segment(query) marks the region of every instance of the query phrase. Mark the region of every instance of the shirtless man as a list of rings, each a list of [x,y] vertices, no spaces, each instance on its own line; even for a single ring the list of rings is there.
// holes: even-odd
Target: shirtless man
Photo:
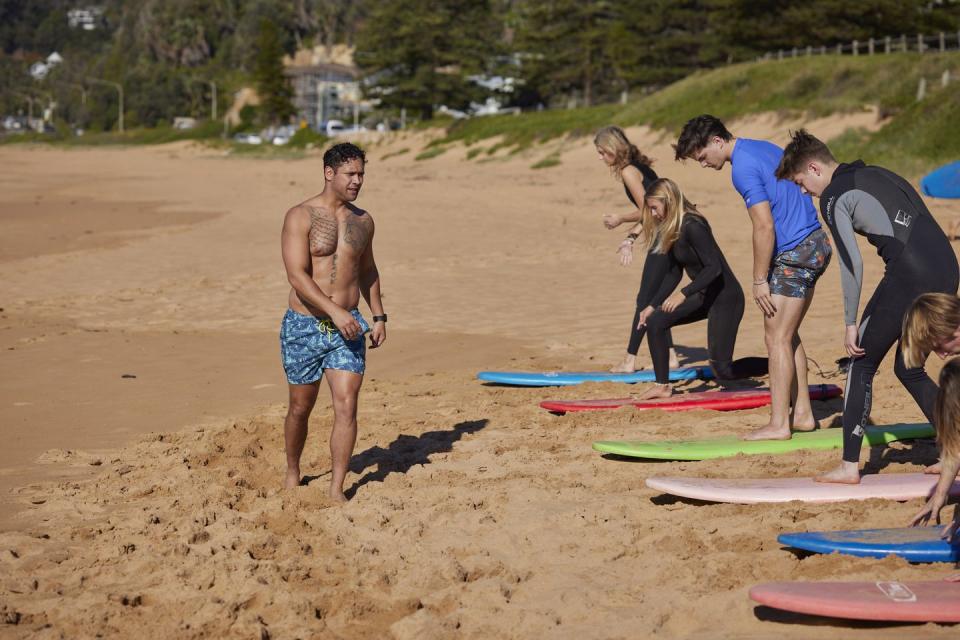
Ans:
[[[325,372],[333,403],[334,422],[330,440],[332,467],[329,495],[335,501],[346,501],[343,485],[357,435],[357,402],[365,368],[365,333],[371,332],[371,348],[379,347],[386,339],[386,316],[382,306],[379,275],[373,253],[374,222],[369,213],[351,204],[358,196],[364,180],[365,153],[350,143],[341,143],[330,148],[323,156],[325,185],[321,193],[290,209],[285,216],[282,234],[282,256],[290,285],[289,306],[283,319],[280,332],[281,354],[289,386],[289,405],[284,427],[287,467],[284,488],[294,488],[301,484],[300,460],[308,430],[308,420],[317,398],[321,378]],[[369,326],[356,308],[362,294],[373,314],[373,328]]]

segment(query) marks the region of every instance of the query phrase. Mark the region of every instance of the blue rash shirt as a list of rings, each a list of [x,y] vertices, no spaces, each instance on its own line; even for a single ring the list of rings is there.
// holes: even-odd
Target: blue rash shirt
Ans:
[[[765,201],[770,203],[775,232],[775,256],[796,247],[806,237],[821,226],[811,198],[803,193],[797,185],[789,181],[776,179],[775,173],[783,154],[782,148],[767,141],[737,138],[731,160],[732,170],[731,177],[733,185],[743,198],[747,209]]]

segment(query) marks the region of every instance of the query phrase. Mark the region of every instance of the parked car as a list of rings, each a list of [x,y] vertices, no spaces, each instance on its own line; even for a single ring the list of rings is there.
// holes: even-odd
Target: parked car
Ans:
[[[295,128],[291,125],[287,125],[277,128],[272,135],[272,145],[282,146],[288,144],[295,133]]]
[[[345,126],[343,122],[339,120],[329,120],[325,126],[325,131],[327,136],[330,137],[336,136],[336,135],[345,131]]]
[[[257,145],[262,144],[263,140],[259,135],[251,133],[238,133],[234,135],[233,140],[238,143],[243,144],[250,144]]]

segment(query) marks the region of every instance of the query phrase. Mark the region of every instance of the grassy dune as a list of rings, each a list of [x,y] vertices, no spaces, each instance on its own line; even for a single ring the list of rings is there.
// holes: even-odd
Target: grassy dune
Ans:
[[[848,131],[833,143],[842,159],[856,156],[909,173],[919,172],[960,156],[960,58],[960,53],[930,54],[899,54],[855,57],[832,55],[742,64],[696,73],[655,93],[632,100],[629,104],[473,119],[454,123],[436,145],[459,141],[469,144],[502,135],[502,143],[519,148],[565,135],[586,135],[608,122],[623,126],[648,125],[674,136],[687,119],[704,112],[726,119],[766,112],[795,113],[806,112],[816,117],[858,110],[874,104],[889,122],[878,132]],[[915,99],[919,78],[927,78],[927,97],[919,103]],[[947,88],[941,88],[939,78],[949,68],[954,80]]]

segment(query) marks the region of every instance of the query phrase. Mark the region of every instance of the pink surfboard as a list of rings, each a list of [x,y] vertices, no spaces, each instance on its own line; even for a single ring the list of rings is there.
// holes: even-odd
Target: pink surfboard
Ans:
[[[911,622],[960,622],[960,582],[939,580],[910,582],[885,581],[869,582],[775,582],[756,585],[749,592],[750,598],[763,605],[787,611],[846,619]]]
[[[836,502],[876,498],[902,501],[929,496],[940,476],[920,473],[865,475],[860,484],[854,485],[815,482],[812,478],[801,477],[765,479],[719,479],[672,477],[651,477],[646,480],[647,487],[672,495],[704,501],[742,504],[775,503],[795,501],[810,502]],[[960,481],[953,483],[950,495],[960,495]]]
[[[760,388],[729,391],[710,391],[679,394],[668,398],[652,400],[636,400],[632,398],[573,400],[548,400],[540,403],[541,407],[551,412],[560,413],[580,411],[615,409],[628,406],[641,410],[659,409],[665,411],[709,410],[728,411],[750,409],[770,405],[770,389]],[[817,400],[842,396],[842,389],[835,385],[809,385],[810,399]]]

